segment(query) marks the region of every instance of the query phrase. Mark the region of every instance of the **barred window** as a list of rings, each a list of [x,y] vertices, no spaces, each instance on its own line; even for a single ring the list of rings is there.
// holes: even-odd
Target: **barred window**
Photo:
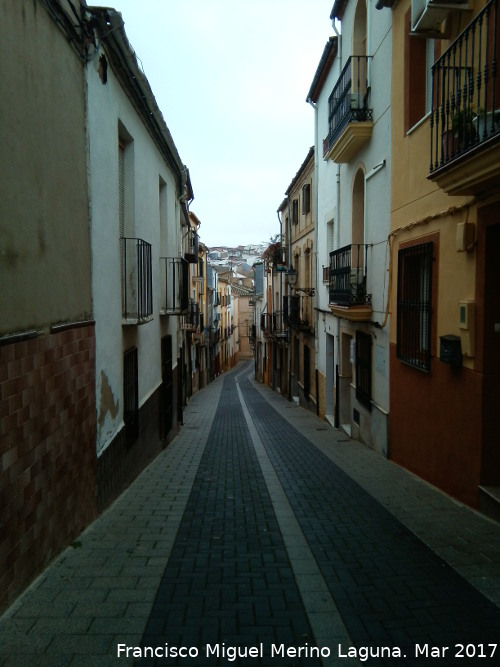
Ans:
[[[398,258],[397,329],[397,355],[399,359],[415,367],[426,371],[430,370],[431,358],[431,334],[432,280],[433,244],[429,242],[399,250]]]
[[[372,339],[370,334],[357,331],[356,336],[356,398],[369,409],[371,408],[372,378]]]

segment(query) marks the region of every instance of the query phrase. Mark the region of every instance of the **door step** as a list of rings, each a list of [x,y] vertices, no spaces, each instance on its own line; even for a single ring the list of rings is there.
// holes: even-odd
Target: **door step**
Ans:
[[[500,486],[479,486],[480,496],[480,511],[491,518],[499,522],[500,522]]]

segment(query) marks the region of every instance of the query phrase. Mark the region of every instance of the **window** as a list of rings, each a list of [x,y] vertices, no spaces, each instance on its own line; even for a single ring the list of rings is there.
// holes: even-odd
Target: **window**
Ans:
[[[311,210],[311,188],[310,184],[305,184],[302,188],[302,214],[304,215],[308,214]]]
[[[405,113],[405,131],[409,130],[421,120],[431,110],[432,82],[431,68],[435,61],[439,52],[439,41],[432,39],[426,40],[419,37],[411,36],[411,10],[409,10],[405,19],[406,28],[405,45]]]
[[[430,370],[431,356],[431,318],[433,243],[429,242],[399,250],[398,258],[397,326],[397,355],[399,359],[415,367],[426,371]]]
[[[358,331],[356,333],[356,350],[355,354],[356,376],[356,398],[369,409],[371,409],[372,373],[372,342],[371,335]]]
[[[435,59],[435,43],[434,39],[428,39],[426,42],[426,52],[425,75],[426,79],[425,100],[425,113],[426,115],[431,112],[432,108],[432,69]]]
[[[292,202],[292,223],[293,225],[297,225],[299,220],[299,203],[298,199],[294,199]]]
[[[124,354],[123,385],[124,418],[125,428],[125,433],[127,446],[131,446],[138,438],[139,430],[138,384],[138,359],[137,348],[133,347]]]

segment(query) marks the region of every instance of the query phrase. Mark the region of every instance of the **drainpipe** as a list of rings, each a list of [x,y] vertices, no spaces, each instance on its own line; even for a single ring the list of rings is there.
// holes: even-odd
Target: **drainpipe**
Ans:
[[[314,257],[315,264],[314,268],[315,284],[315,297],[309,297],[313,299],[313,305],[311,310],[315,312],[315,382],[316,404],[316,415],[319,416],[319,369],[318,365],[319,349],[319,312],[316,306],[318,305],[317,298],[318,285],[320,284],[318,277],[318,226],[319,222],[318,217],[319,190],[318,185],[319,159],[319,133],[318,106],[309,96],[306,100],[314,110],[315,128],[314,132],[315,140],[314,163],[313,202],[314,200],[314,242],[315,248]]]

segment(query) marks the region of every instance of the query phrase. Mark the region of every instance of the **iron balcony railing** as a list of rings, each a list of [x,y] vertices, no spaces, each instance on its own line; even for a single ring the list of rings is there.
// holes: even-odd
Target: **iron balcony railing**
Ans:
[[[367,304],[371,303],[371,294],[367,294],[367,256],[368,246],[363,244],[351,244],[330,253],[329,303],[333,305],[349,306]]]
[[[121,249],[122,291],[122,315],[125,321],[139,323],[153,315],[152,283],[152,260],[151,245],[142,239],[129,237],[120,237]]]
[[[284,298],[286,317],[286,322],[290,327],[306,330],[313,330],[314,326],[312,310],[312,299],[308,296],[303,296],[295,294]]]
[[[284,311],[273,311],[273,334],[277,337],[287,337],[287,329],[285,315]]]
[[[183,315],[188,312],[189,302],[189,264],[184,258],[178,257],[160,257],[161,265],[162,305],[162,313],[170,315]]]
[[[370,89],[369,70],[369,62],[372,56],[350,56],[329,98],[329,131],[323,147],[325,154],[332,147],[344,129],[350,122],[371,121],[373,117],[373,111],[369,106]]]
[[[185,259],[190,263],[198,263],[199,259],[199,236],[196,230],[190,227],[187,234],[187,245],[185,255]]]
[[[498,42],[498,0],[491,0],[435,63],[432,69],[432,81],[431,146],[430,169],[431,173],[487,141],[500,132],[500,82],[497,75],[498,65],[498,50],[500,46]]]
[[[193,300],[189,300],[187,311],[183,319],[182,325],[184,329],[191,331],[196,331],[199,325],[199,319],[200,313],[199,304]]]
[[[270,336],[282,337],[287,336],[286,319],[284,311],[275,311],[271,313],[261,313],[261,328],[265,335]]]

